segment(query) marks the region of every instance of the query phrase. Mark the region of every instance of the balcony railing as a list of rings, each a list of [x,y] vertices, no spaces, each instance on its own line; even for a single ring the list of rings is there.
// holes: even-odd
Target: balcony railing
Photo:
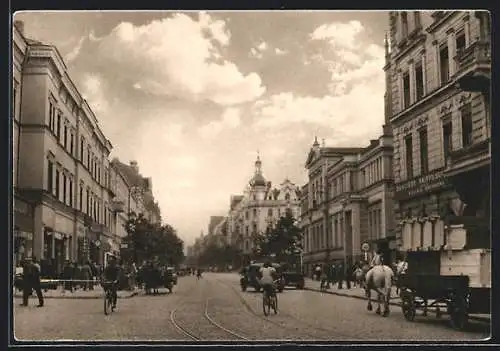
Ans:
[[[456,78],[459,79],[465,76],[473,75],[476,73],[481,72],[489,76],[491,73],[491,43],[487,41],[479,40],[474,42],[466,48],[462,50],[454,57],[457,64]]]
[[[111,203],[111,208],[113,212],[118,213],[125,212],[125,205],[124,201],[118,200],[112,200]]]

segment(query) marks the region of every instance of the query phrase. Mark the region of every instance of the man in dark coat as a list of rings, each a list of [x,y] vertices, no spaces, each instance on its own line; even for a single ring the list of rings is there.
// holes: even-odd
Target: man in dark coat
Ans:
[[[22,306],[27,306],[29,298],[34,289],[36,293],[39,301],[38,307],[43,307],[44,303],[43,295],[41,289],[40,277],[40,273],[39,266],[33,263],[31,259],[26,259],[23,263],[23,301]]]
[[[345,281],[347,289],[351,289],[351,286],[349,277],[348,277],[344,263],[342,263],[344,262],[340,263],[338,270],[338,289],[342,289],[343,281]]]

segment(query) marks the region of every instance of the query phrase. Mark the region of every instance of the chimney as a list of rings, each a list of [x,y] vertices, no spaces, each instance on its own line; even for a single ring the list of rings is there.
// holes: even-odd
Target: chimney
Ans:
[[[138,165],[137,161],[133,160],[131,161],[130,162],[130,167],[137,173],[139,172]]]
[[[14,25],[20,33],[24,36],[24,22],[20,20],[16,20],[15,22],[14,20]]]

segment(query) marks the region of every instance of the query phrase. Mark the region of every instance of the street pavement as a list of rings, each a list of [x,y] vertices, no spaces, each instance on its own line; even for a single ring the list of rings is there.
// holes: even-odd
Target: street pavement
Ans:
[[[366,301],[359,299],[304,290],[287,289],[278,295],[279,313],[264,317],[262,310],[262,295],[251,290],[242,293],[239,286],[239,275],[230,273],[206,273],[200,281],[193,277],[182,277],[171,295],[165,293],[155,296],[138,295],[131,298],[118,300],[118,310],[107,317],[103,313],[103,303],[96,299],[48,299],[44,308],[36,308],[34,300],[29,307],[19,307],[20,298],[14,300],[14,327],[16,339],[25,340],[120,340],[124,341],[227,340],[242,342],[249,340],[275,340],[306,341],[319,340],[350,341],[354,342],[380,340],[385,341],[455,341],[480,340],[489,337],[489,324],[472,322],[466,331],[457,331],[448,326],[447,318],[417,317],[414,322],[406,322],[399,307],[391,305],[391,314],[387,317],[382,317],[366,310]]]
[[[320,289],[320,282],[309,278],[305,278],[305,288],[310,291],[321,293],[329,294],[366,300],[365,291],[364,289],[357,287],[351,286],[351,289],[347,289],[345,283],[343,285],[343,289],[338,289],[338,284],[331,284],[329,289],[323,290]],[[468,316],[472,320],[481,321],[489,323],[491,322],[491,315],[487,314],[472,314]],[[390,304],[396,306],[401,307],[401,299],[399,295],[397,295],[393,289]],[[376,296],[374,292],[372,292],[372,299]]]

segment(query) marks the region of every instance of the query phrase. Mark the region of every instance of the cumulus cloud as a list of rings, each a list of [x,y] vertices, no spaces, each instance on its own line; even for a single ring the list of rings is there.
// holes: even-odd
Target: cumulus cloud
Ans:
[[[237,108],[227,108],[223,113],[220,119],[211,122],[199,128],[198,132],[200,136],[207,139],[212,138],[216,136],[226,129],[232,129],[236,128],[240,125],[241,121],[241,111]]]
[[[364,29],[360,23],[356,21],[345,23],[336,23],[320,26],[311,34],[311,38],[317,40],[327,40],[330,51],[328,55],[314,55],[307,59],[324,64],[331,74],[330,93],[322,97],[310,96],[301,96],[291,92],[286,92],[274,95],[253,105],[255,118],[254,127],[258,129],[282,128],[287,125],[300,123],[312,129],[315,127],[326,128],[336,135],[337,142],[346,142],[354,144],[365,143],[367,138],[373,137],[380,133],[383,122],[384,86],[384,51],[382,47],[377,45],[362,45],[359,35]]]
[[[102,83],[102,76],[95,74],[85,74],[82,80],[82,95],[88,102],[90,106],[94,113],[106,113],[109,108],[109,104],[105,97],[104,90]]]
[[[328,24],[324,24],[315,29],[313,33],[310,34],[311,39],[316,40],[328,40],[337,47],[344,47],[342,48],[352,49],[360,45],[356,40],[357,35],[361,33],[365,29],[359,21],[350,21],[346,23],[335,22]]]
[[[285,50],[283,50],[279,48],[275,48],[275,54],[280,55],[286,54],[288,52]]]
[[[250,57],[256,58],[259,59],[263,58],[263,53],[268,50],[269,46],[267,42],[263,41],[256,46],[257,47],[252,47],[250,50]]]
[[[76,45],[65,57],[65,61],[68,63],[69,63],[76,59],[78,56],[86,38],[84,35],[83,37],[81,37]]]
[[[106,60],[121,72],[121,77],[131,80],[131,84],[138,83],[144,91],[159,95],[171,95],[190,100],[198,101],[209,100],[222,105],[231,105],[255,100],[265,92],[260,76],[254,72],[244,75],[234,63],[226,60],[216,63],[217,58],[221,59],[221,48],[230,44],[230,35],[223,20],[214,20],[209,14],[201,13],[197,21],[184,14],[177,14],[161,20],[156,20],[144,25],[136,26],[127,22],[123,22],[116,26],[108,36],[100,38],[97,42],[101,54],[100,61]],[[141,77],[154,77],[144,82]]]

